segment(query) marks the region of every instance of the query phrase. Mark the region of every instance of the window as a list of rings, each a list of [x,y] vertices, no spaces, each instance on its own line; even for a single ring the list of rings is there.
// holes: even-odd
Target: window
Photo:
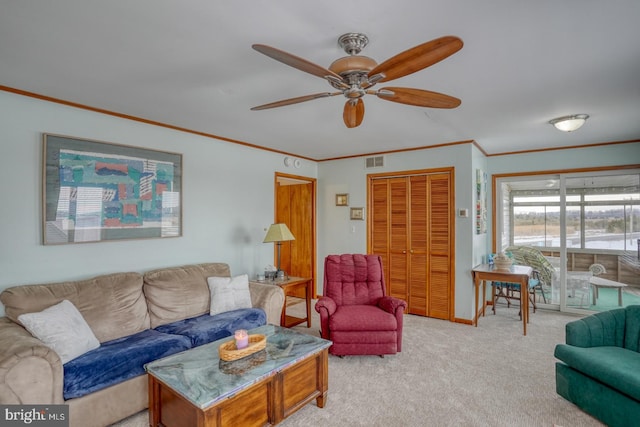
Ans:
[[[500,187],[502,191],[502,213],[510,215],[502,220],[503,243],[534,246],[546,248],[559,248],[561,244],[561,195],[560,180],[564,179],[566,248],[614,250],[619,251],[637,251],[638,247],[637,239],[640,238],[640,174],[622,174],[620,175],[584,175],[567,177],[555,176],[544,179],[537,177],[533,179],[503,182]]]

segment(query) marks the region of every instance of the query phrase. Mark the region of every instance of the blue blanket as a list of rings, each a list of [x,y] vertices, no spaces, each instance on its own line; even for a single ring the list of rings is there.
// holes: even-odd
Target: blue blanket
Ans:
[[[63,365],[64,373],[64,384],[63,395],[65,400],[80,397],[145,373],[144,365],[155,360],[191,348],[190,340],[183,336],[166,334],[153,330],[146,330],[133,335],[102,343],[99,347]]]
[[[248,308],[234,310],[211,316],[207,314],[191,318],[160,326],[155,329],[160,332],[185,336],[191,340],[192,348],[227,337],[232,335],[235,330],[242,329],[249,330],[266,324],[266,314],[262,309],[254,308]]]
[[[99,347],[63,365],[64,373],[63,395],[65,400],[77,398],[122,382],[145,373],[144,365],[160,358],[230,336],[238,329],[252,329],[266,324],[266,314],[262,309],[249,308],[230,311],[212,316],[207,314],[161,326],[153,330],[146,330],[133,335],[102,343]]]

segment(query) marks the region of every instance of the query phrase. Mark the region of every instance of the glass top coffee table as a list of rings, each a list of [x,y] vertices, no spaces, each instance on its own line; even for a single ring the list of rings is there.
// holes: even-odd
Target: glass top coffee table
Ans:
[[[328,349],[332,342],[320,338],[273,325],[266,325],[249,331],[249,334],[264,334],[267,338],[266,348],[247,357],[231,362],[220,360],[218,349],[221,344],[234,339],[229,337],[158,360],[146,365],[149,381],[150,426],[207,426],[240,425],[244,426],[276,424],[315,398],[318,407],[324,407],[328,386]]]

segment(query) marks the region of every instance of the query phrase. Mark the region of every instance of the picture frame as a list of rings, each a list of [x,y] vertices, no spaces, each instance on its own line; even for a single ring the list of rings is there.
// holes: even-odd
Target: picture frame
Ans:
[[[353,220],[364,220],[364,208],[362,207],[353,207],[351,208],[350,209],[350,219]]]
[[[348,195],[347,193],[344,193],[340,194],[336,194],[335,198],[335,202],[336,206],[348,206]]]
[[[487,228],[488,216],[487,209],[487,173],[481,169],[476,169],[476,234],[487,234]]]
[[[182,154],[131,146],[45,133],[43,137],[42,232],[43,245],[53,245],[137,239],[178,237],[182,236]]]

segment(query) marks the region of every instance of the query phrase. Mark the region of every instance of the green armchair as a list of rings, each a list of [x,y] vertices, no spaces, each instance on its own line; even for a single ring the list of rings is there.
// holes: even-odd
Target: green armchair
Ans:
[[[558,394],[611,427],[638,425],[640,417],[640,305],[634,305],[626,307],[598,313],[566,324],[566,344],[557,344],[554,355],[560,361],[556,363],[556,390]]]

